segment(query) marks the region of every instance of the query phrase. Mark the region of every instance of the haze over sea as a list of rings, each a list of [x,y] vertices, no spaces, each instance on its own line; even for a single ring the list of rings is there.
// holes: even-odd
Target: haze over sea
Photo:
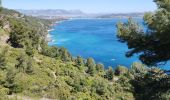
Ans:
[[[128,20],[126,19],[119,19],[113,18],[115,19],[76,19],[65,21],[58,23],[54,26],[53,25],[54,30],[50,32],[52,42],[49,42],[49,46],[50,45],[61,47],[64,47],[68,49],[70,53],[74,56],[80,56],[84,58],[92,57],[94,58],[96,62],[100,62],[104,64],[106,67],[110,66],[115,67],[119,65],[124,65],[122,66],[130,67],[131,66],[133,62],[139,62],[138,57],[136,54],[134,57],[130,58],[125,57],[125,52],[129,50],[128,49],[127,45],[124,43],[120,43],[117,38],[116,35],[117,30],[116,28],[116,24],[121,21],[121,22],[125,22]],[[142,26],[143,21],[141,18],[137,18],[136,21],[140,23],[141,23]]]

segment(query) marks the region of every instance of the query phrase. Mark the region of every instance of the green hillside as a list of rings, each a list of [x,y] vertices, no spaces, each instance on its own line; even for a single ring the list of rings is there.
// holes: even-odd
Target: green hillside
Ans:
[[[158,100],[162,99],[164,100],[170,98],[169,87],[167,79],[170,77],[161,70],[157,68],[148,68],[143,65],[139,63],[134,63],[130,69],[125,68],[127,67],[119,66],[113,70],[112,67],[105,69],[103,64],[97,64],[92,58],[86,59],[81,58],[83,57],[73,57],[65,48],[53,47],[48,46],[46,38],[47,34],[47,31],[52,23],[52,21],[26,16],[13,10],[3,9],[0,13],[0,100],[23,100],[27,99],[34,100],[40,99],[55,100],[136,100],[144,100],[142,99],[151,100]]]

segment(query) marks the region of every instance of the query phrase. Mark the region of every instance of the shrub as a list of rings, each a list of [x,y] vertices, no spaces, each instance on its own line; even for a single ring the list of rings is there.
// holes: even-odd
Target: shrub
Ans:
[[[75,61],[77,66],[83,66],[84,64],[83,58],[79,56],[78,55]]]
[[[126,67],[122,66],[118,66],[115,70],[115,75],[123,75],[128,73],[128,69]]]
[[[86,64],[87,68],[88,66],[87,73],[93,76],[95,72],[95,62],[93,58],[88,58]]]
[[[43,49],[42,50],[41,53],[46,56],[52,57],[53,58],[58,57],[58,48],[54,46],[51,47],[45,46],[41,48]]]
[[[9,70],[6,75],[6,81],[4,82],[6,82],[4,86],[9,89],[9,94],[21,92],[22,91],[22,87],[21,89],[20,86],[17,84],[15,82],[16,71],[13,69],[9,69]]]
[[[93,91],[95,92],[99,95],[101,96],[106,94],[105,93],[107,92],[107,87],[106,83],[102,82],[104,81],[98,80],[100,81],[95,81],[92,86]]]
[[[133,63],[131,67],[131,70],[133,74],[143,74],[147,73],[147,68],[145,67],[146,66],[140,63],[136,62],[137,63]]]
[[[6,55],[8,51],[8,49],[6,48],[0,51],[0,67],[2,70],[6,69],[7,62],[6,61]]]
[[[109,67],[107,71],[106,72],[106,78],[111,81],[112,80],[113,80],[114,71],[113,71],[112,67]]]
[[[96,70],[99,71],[97,72],[104,71],[104,65],[102,63],[98,63],[96,66]]]
[[[18,59],[17,57],[18,64],[15,65],[16,68],[20,70],[20,72],[25,72],[25,70],[27,66],[27,59],[25,54],[20,54],[22,55],[19,55]]]

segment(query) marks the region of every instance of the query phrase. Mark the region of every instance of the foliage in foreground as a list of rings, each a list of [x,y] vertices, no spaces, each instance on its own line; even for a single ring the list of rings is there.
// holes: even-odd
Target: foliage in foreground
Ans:
[[[153,1],[157,3],[158,9],[156,12],[152,13],[146,13],[144,17],[145,26],[147,27],[147,30],[143,29],[140,25],[131,19],[126,23],[120,23],[117,25],[118,29],[118,38],[119,38],[121,42],[126,42],[130,50],[125,54],[127,55],[125,56],[130,57],[137,53],[137,54],[141,55],[139,57],[142,62],[148,65],[158,65],[163,62],[163,63],[168,61],[169,60],[170,60],[170,19],[170,0],[155,0]]]

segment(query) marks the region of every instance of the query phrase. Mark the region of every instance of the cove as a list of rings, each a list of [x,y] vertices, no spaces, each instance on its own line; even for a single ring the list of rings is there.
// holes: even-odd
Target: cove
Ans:
[[[122,19],[115,18],[113,19],[74,19],[66,21],[64,21],[53,26],[53,30],[49,33],[51,37],[52,41],[48,43],[50,46],[54,46],[63,47],[67,48],[70,53],[74,56],[80,56],[84,58],[86,58],[91,57],[95,59],[95,61],[99,63],[99,62],[103,63],[106,67],[111,66],[114,68],[120,65],[124,66],[129,67],[131,66],[133,62],[139,62],[138,57],[137,55],[134,56],[130,58],[125,57],[125,52],[128,51],[128,46],[124,43],[120,43],[117,38],[116,35],[117,30],[116,28],[116,24],[121,21],[122,22],[126,22],[127,20],[126,18]],[[142,18],[140,18],[134,19],[142,25],[143,21]]]

